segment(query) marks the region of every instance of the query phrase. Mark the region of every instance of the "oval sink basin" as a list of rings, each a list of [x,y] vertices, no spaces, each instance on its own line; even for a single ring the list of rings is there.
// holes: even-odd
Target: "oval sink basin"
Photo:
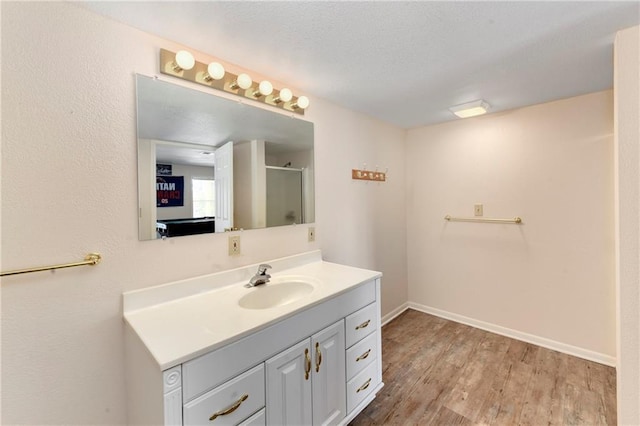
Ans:
[[[242,307],[248,309],[266,309],[285,305],[296,301],[309,294],[314,290],[314,286],[306,282],[299,280],[290,280],[285,282],[268,283],[264,285],[255,287],[250,292],[239,299],[238,304]]]

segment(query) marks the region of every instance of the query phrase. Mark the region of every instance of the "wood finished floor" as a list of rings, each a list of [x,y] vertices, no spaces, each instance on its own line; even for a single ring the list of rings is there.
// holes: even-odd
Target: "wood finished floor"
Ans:
[[[408,310],[382,328],[383,376],[384,386],[375,399],[350,425],[476,425],[483,424],[506,425],[616,425],[616,376],[613,368],[505,337],[413,310]]]

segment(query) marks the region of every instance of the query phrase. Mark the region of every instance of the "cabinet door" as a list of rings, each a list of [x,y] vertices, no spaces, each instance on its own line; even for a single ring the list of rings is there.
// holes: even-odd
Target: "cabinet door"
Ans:
[[[310,425],[312,420],[311,373],[312,366],[310,341],[307,339],[266,361],[267,395],[266,402],[267,410],[267,424],[274,425],[289,425],[293,426]]]
[[[313,371],[312,389],[313,401],[313,425],[333,425],[338,423],[346,416],[346,383],[345,360],[345,338],[344,319],[315,334],[311,338],[311,342],[314,362],[312,367]]]

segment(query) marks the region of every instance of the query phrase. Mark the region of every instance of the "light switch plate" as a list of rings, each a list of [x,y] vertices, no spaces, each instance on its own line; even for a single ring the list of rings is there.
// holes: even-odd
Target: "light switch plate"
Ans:
[[[315,227],[309,227],[308,230],[308,242],[314,242],[315,240]]]
[[[483,204],[475,204],[474,207],[474,215],[477,216],[483,216]]]
[[[229,236],[228,241],[229,246],[228,247],[228,252],[229,256],[241,255],[240,236],[238,235],[235,236]]]

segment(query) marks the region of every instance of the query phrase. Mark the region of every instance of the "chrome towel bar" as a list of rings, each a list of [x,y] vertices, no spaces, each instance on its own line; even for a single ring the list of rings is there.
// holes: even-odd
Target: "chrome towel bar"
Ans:
[[[499,223],[518,224],[522,224],[522,218],[516,217],[510,219],[496,218],[472,217],[454,217],[447,215],[443,218],[448,221],[467,222],[492,223]]]
[[[62,264],[41,267],[31,268],[1,272],[0,276],[6,276],[13,275],[36,272],[80,266],[84,266],[87,265],[92,266],[96,265],[101,262],[102,256],[98,253],[90,253],[86,256],[84,261]]]

